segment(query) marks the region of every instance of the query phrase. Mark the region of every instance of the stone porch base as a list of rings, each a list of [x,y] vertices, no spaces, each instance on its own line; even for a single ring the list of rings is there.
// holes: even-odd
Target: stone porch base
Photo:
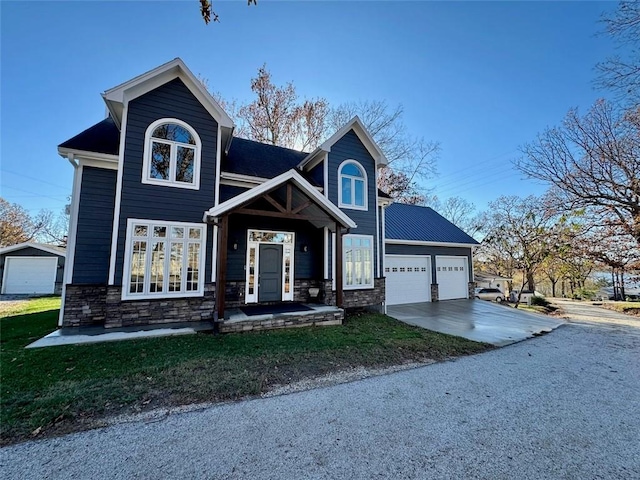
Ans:
[[[223,333],[297,327],[318,326],[339,325],[343,323],[344,315],[344,310],[335,307],[322,305],[306,305],[313,309],[299,312],[291,312],[276,314],[270,314],[251,316],[244,315],[239,309],[232,309],[228,311],[229,318],[224,321],[219,323],[219,331]]]

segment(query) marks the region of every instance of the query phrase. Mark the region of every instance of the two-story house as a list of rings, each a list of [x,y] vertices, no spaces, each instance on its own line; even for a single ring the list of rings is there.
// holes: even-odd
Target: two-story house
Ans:
[[[340,323],[347,307],[385,308],[385,207],[392,202],[376,188],[378,170],[388,162],[357,116],[310,154],[234,137],[233,122],[179,58],[168,63],[102,93],[109,117],[58,146],[58,150],[75,168],[67,259],[65,267],[60,325],[64,327],[95,325],[110,327],[217,319],[223,331],[239,329],[230,319],[230,312],[253,305],[296,304],[299,315],[289,316],[286,323]],[[466,266],[463,280],[465,289],[472,280],[469,257],[474,240],[467,236],[462,244]],[[428,288],[432,300],[436,266],[428,263]],[[249,322],[241,328],[285,325]],[[335,308],[308,307],[308,303]]]

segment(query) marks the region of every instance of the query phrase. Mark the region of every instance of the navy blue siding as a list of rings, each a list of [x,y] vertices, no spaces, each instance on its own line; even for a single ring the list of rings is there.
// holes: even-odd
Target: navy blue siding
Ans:
[[[248,188],[226,185],[220,185],[219,203],[222,203],[248,190]]]
[[[324,186],[324,162],[321,162],[308,172],[309,178],[318,186]]]
[[[127,220],[131,218],[198,223],[202,223],[203,213],[214,205],[215,179],[216,172],[217,122],[191,93],[181,80],[176,79],[130,102],[127,116],[122,188],[118,234],[118,245],[116,261],[115,284],[120,286],[122,279]],[[141,184],[145,133],[150,124],[161,118],[177,118],[187,123],[196,130],[202,142],[202,151],[200,171],[200,189],[196,190],[145,184]],[[205,279],[209,281],[211,277],[212,228],[207,228],[207,234]]]
[[[111,237],[113,225],[117,171],[113,170],[90,167],[83,167],[82,179],[80,195],[72,281],[75,284],[107,284],[110,258]]]
[[[351,130],[331,147],[331,151],[328,155],[328,197],[331,202],[338,205],[338,190],[339,186],[338,177],[338,170],[341,163],[346,160],[355,160],[363,167],[367,175],[367,190],[368,210],[340,209],[346,214],[357,224],[357,228],[350,230],[352,234],[370,235],[374,236],[374,276],[377,276],[378,254],[376,236],[380,234],[376,226],[377,193],[376,180],[376,170],[375,161],[353,130]]]
[[[323,248],[322,235],[323,229],[317,229],[308,222],[274,218],[245,215],[230,215],[229,228],[227,262],[227,281],[245,281],[245,271],[247,248],[247,235],[249,229],[291,232],[295,233],[294,240],[294,279],[321,279],[323,270]],[[307,252],[302,251],[304,244],[309,248]],[[238,246],[237,251],[232,248],[236,242]]]
[[[435,256],[468,256],[468,269],[469,281],[473,281],[472,270],[472,255],[471,248],[459,247],[447,247],[420,245],[386,244],[386,254],[411,255],[428,255],[432,256],[431,260],[432,274],[432,283],[436,283],[436,261]]]

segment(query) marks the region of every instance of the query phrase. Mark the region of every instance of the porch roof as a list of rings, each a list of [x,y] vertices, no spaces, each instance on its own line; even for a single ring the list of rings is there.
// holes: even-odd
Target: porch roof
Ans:
[[[218,205],[213,207],[204,213],[204,221],[231,213],[236,210],[256,200],[283,185],[292,183],[314,203],[308,208],[313,208],[316,212],[319,210],[326,216],[341,224],[344,228],[355,228],[357,225],[353,220],[325,197],[317,191],[318,190],[305,179],[295,169],[291,169],[267,181],[260,185],[238,195]],[[315,225],[319,227],[323,225]]]

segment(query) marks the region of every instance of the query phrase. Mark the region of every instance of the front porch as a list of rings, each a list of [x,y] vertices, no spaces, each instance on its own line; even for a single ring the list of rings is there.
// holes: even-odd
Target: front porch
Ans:
[[[290,311],[279,311],[280,304],[265,308],[264,312],[257,314],[247,314],[248,309],[236,308],[231,308],[227,310],[224,321],[218,323],[219,332],[223,333],[270,329],[297,327],[338,325],[342,324],[344,317],[344,310],[335,306],[319,304],[294,304]]]

